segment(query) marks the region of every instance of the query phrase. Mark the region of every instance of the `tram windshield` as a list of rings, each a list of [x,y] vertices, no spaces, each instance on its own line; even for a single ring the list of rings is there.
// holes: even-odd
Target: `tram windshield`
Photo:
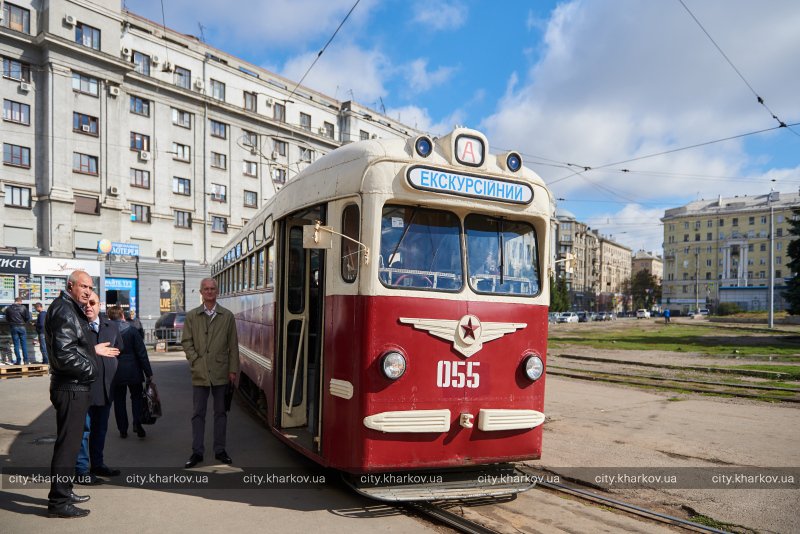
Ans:
[[[459,291],[463,284],[463,272],[460,234],[461,228],[459,219],[455,214],[444,211],[405,206],[384,206],[381,227],[381,246],[379,264],[379,274],[381,282],[388,287],[426,289],[446,291]]]
[[[465,224],[468,264],[469,283],[472,290],[478,293],[489,293],[531,296],[539,293],[540,280],[537,259],[536,233],[533,227],[527,223],[498,219],[483,215],[472,215],[466,217]]]

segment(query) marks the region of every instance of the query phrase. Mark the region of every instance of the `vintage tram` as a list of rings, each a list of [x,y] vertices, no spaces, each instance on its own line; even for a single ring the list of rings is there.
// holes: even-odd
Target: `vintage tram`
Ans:
[[[438,140],[425,136],[403,140],[368,140],[345,145],[314,162],[277,192],[211,265],[220,290],[220,302],[236,314],[241,358],[239,390],[262,411],[275,435],[319,464],[351,474],[357,489],[380,499],[446,498],[520,491],[530,484],[490,484],[488,476],[416,491],[367,483],[364,474],[410,472],[481,473],[484,467],[541,457],[546,352],[551,196],[540,177],[524,166],[518,152],[491,154],[486,136],[472,129],[458,128]]]

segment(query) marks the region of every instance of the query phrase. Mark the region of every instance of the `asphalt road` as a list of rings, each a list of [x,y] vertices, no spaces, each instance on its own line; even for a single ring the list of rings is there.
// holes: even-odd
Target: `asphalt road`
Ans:
[[[69,520],[47,518],[47,484],[24,487],[11,483],[5,475],[0,493],[0,531],[14,533],[42,532],[57,528],[60,533],[80,532],[86,534],[112,531],[121,533],[226,531],[231,532],[269,531],[306,533],[321,529],[327,532],[414,532],[431,531],[428,524],[349,491],[333,472],[317,470],[313,464],[278,441],[259,421],[235,402],[228,418],[228,451],[235,463],[228,467],[213,460],[211,437],[211,412],[207,418],[206,461],[190,471],[181,468],[191,453],[191,390],[189,370],[182,353],[150,355],[165,414],[147,430],[147,438],[141,439],[129,431],[128,439],[121,439],[111,415],[105,451],[107,465],[121,469],[123,474],[100,486],[76,486],[76,493],[90,495],[91,501],[82,506],[91,510],[89,517]],[[56,430],[55,413],[49,401],[48,376],[0,380],[0,464],[6,474],[9,468],[37,469],[48,472]],[[261,480],[261,486],[247,474],[282,476],[314,475],[307,483],[285,479]],[[193,475],[190,481],[177,480],[178,475]],[[137,487],[138,477],[146,477],[143,485]]]

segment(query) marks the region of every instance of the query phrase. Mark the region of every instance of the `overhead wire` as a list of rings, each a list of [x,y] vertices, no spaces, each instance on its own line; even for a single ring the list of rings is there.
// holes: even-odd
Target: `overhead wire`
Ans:
[[[778,123],[780,128],[786,128],[800,138],[800,133],[796,132],[773,112],[766,103],[763,97],[759,95],[753,87],[710,34],[699,20],[689,8],[683,0],[678,1],[704,33],[735,72],[750,90],[756,98],[758,103],[762,105]]]

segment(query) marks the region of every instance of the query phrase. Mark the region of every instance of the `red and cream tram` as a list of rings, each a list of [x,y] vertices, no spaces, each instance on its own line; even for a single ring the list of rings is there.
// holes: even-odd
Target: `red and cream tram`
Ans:
[[[445,137],[402,140],[369,140],[345,145],[314,163],[286,184],[245,227],[213,265],[222,303],[237,316],[241,360],[240,391],[265,412],[269,425],[279,438],[320,464],[352,474],[415,472],[419,470],[470,471],[472,467],[539,458],[541,453],[549,293],[548,268],[550,193],[539,176],[523,166],[519,153],[490,154],[486,137],[473,129],[458,128]],[[438,494],[426,492],[429,497],[475,495],[449,488]]]

